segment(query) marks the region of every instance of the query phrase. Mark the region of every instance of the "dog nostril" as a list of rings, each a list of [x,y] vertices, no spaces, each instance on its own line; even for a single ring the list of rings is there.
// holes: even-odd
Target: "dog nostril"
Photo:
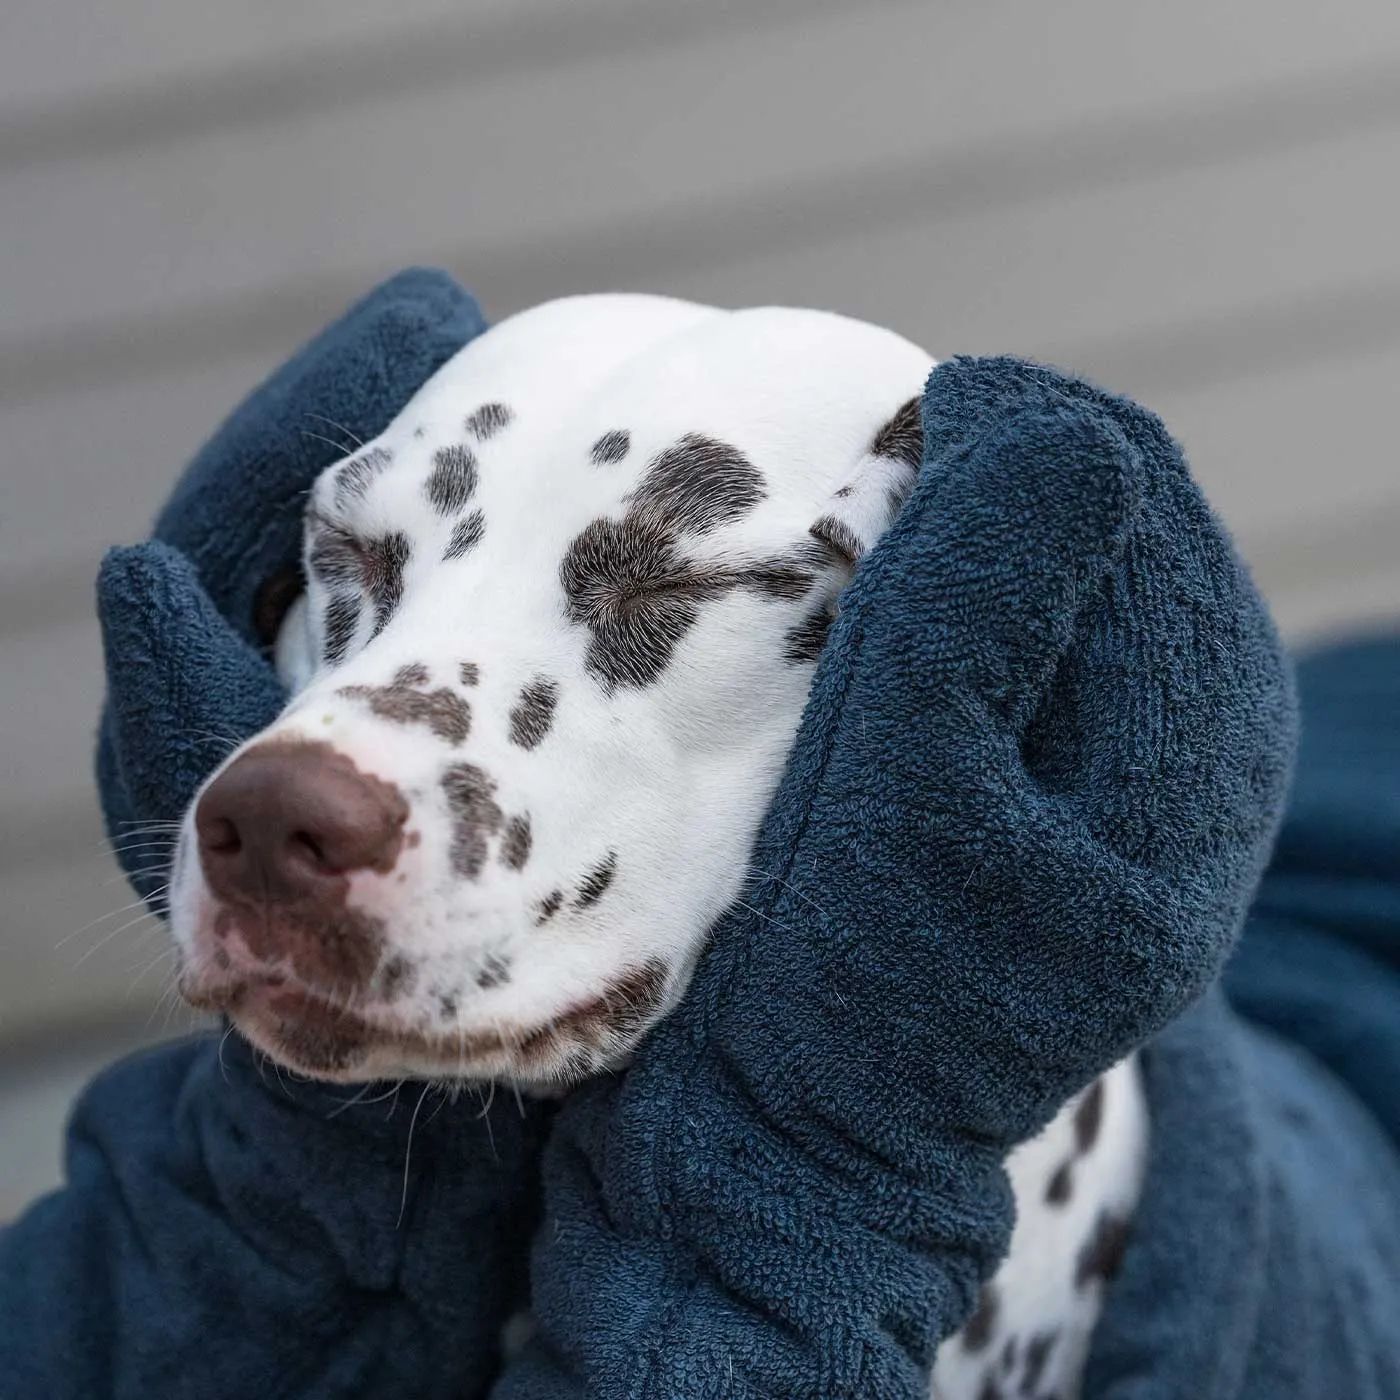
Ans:
[[[288,839],[289,848],[293,854],[313,865],[324,868],[330,864],[323,843],[314,835],[305,831],[297,831],[292,833]]]
[[[204,824],[200,831],[200,846],[212,855],[236,855],[241,851],[243,844],[239,830],[232,821],[226,818],[216,818]]]
[[[282,741],[256,745],[243,753],[208,786],[196,807],[195,820],[205,877],[216,898],[259,902],[343,898],[342,877],[353,870],[391,870],[401,845],[409,806],[395,787],[360,772],[349,759],[324,744]]]

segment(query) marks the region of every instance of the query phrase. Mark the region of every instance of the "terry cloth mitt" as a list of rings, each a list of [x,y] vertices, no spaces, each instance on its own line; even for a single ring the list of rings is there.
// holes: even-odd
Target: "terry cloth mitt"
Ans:
[[[497,1369],[500,1325],[522,1298],[526,1247],[538,1195],[535,1164],[547,1117],[505,1096],[487,1113],[470,1094],[447,1104],[418,1086],[354,1093],[288,1080],[265,1068],[239,1037],[207,1036],[140,1055],[103,1075],[85,1093],[68,1132],[67,1184],[0,1234],[0,1394],[7,1400],[150,1400],[237,1395],[468,1397],[483,1395]],[[409,272],[383,285],[273,375],[232,416],[191,465],[159,519],[154,542],[109,554],[98,586],[110,682],[98,764],[108,829],[141,892],[154,899],[158,876],[141,876],[123,847],[127,824],[174,820],[228,745],[262,728],[281,708],[280,686],[260,650],[259,610],[275,609],[299,553],[302,495],[317,473],[354,441],[376,435],[427,377],[484,326],[475,302],[442,273]]]
[[[1180,1014],[1208,987],[1233,944],[1279,818],[1295,736],[1291,677],[1264,606],[1159,420],[1136,406],[1053,371],[1011,359],[953,359],[932,372],[923,403],[925,463],[905,510],[857,571],[819,666],[795,750],[756,848],[757,883],[717,930],[685,1004],[646,1041],[626,1077],[583,1089],[565,1104],[545,1152],[546,1214],[532,1261],[537,1338],[492,1393],[501,1400],[600,1394],[618,1400],[707,1397],[924,1398],[937,1343],[964,1322],[1009,1241],[1011,1202],[1002,1159],[1077,1090]]]
[[[1400,637],[1345,643],[1307,657],[1299,666],[1302,740],[1289,810],[1240,943],[1225,970],[1225,997],[1217,990],[1159,1037],[1141,1057],[1152,1125],[1147,1178],[1128,1249],[1095,1334],[1084,1389],[1085,1400],[1390,1400],[1400,1394],[1400,809]]]
[[[165,872],[140,873],[144,862],[127,855],[131,831],[178,820],[200,784],[230,748],[272,722],[285,701],[282,688],[265,654],[277,625],[297,592],[304,495],[322,470],[383,430],[425,380],[486,326],[475,301],[444,273],[412,269],[384,283],[282,366],[237,408],[185,471],[157,520],[151,542],[108,552],[98,581],[98,605],[107,657],[108,692],[99,732],[98,779],[108,834],[137,890],[153,902]]]

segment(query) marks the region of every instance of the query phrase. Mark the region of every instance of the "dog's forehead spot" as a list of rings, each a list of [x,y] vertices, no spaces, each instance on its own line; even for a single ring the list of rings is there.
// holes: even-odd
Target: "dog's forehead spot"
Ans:
[[[613,883],[616,873],[618,861],[616,851],[609,851],[605,857],[587,873],[579,885],[574,901],[574,908],[583,909],[596,905]]]
[[[479,543],[484,533],[485,521],[483,512],[478,508],[462,518],[454,527],[450,540],[443,553],[443,561],[446,562],[462,558]]]
[[[464,878],[475,879],[480,875],[488,856],[488,838],[499,831],[504,820],[504,813],[495,799],[496,783],[482,768],[469,762],[452,765],[443,775],[441,783],[452,821],[449,860],[452,870]]]
[[[924,443],[921,416],[921,399],[917,396],[909,399],[898,409],[891,419],[878,430],[872,442],[871,453],[876,456],[888,457],[901,462],[916,471],[922,466]]]
[[[556,888],[540,899],[537,908],[536,926],[542,925],[552,919],[562,906],[564,901],[564,893],[562,889]]]
[[[785,556],[731,566],[687,560],[675,535],[660,522],[639,514],[629,514],[620,521],[605,517],[591,522],[571,543],[559,570],[570,620],[588,628],[591,634],[585,665],[607,690],[650,685],[664,673],[679,642],[699,618],[699,604],[741,587],[784,601],[801,601],[813,586],[819,570],[832,562],[826,547],[806,540]]]
[[[631,440],[630,430],[616,429],[605,432],[596,439],[590,448],[590,458],[594,465],[605,465],[615,463],[622,460],[630,450]]]
[[[395,674],[391,683],[395,687],[411,687],[424,686],[428,684],[430,677],[429,669],[424,663],[416,662],[401,666]]]
[[[743,517],[765,498],[763,476],[740,449],[698,433],[689,433],[654,457],[637,487],[625,499],[633,508],[681,533],[703,534]]]
[[[474,687],[478,685],[480,678],[480,667],[476,662],[464,661],[459,664],[458,672],[460,683],[466,687]]]
[[[509,716],[509,735],[511,743],[528,750],[536,748],[550,732],[560,690],[557,682],[543,676],[536,676],[522,688],[518,699]]]
[[[479,441],[487,441],[508,426],[514,419],[513,410],[502,402],[494,401],[482,404],[465,419],[465,429]]]
[[[426,499],[437,513],[444,516],[455,516],[465,508],[477,488],[477,463],[471,449],[464,444],[455,444],[439,448],[434,454],[432,468],[424,483],[423,491]]]
[[[687,589],[687,567],[674,538],[656,523],[629,516],[621,521],[605,518],[593,521],[570,544],[560,569],[569,619],[588,628],[591,635],[586,657],[586,666],[608,691],[624,686],[641,688],[655,681],[665,670],[677,643],[699,617],[695,596],[704,589],[699,582]]]
[[[375,479],[394,462],[393,453],[383,446],[374,446],[349,459],[337,468],[334,475],[334,500],[337,508],[344,509],[365,496]]]

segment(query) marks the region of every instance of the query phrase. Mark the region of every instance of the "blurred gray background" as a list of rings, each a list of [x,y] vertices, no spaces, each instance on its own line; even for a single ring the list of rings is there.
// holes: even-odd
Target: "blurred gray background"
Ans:
[[[1400,615],[1400,483],[1394,440],[1400,341],[1400,4],[1300,0],[1057,0],[1056,4],[797,0],[132,0],[7,0],[0,12],[0,1219],[57,1176],[60,1121],[75,1085],[119,1050],[179,1023],[160,999],[169,965],[160,927],[118,911],[132,899],[102,844],[89,769],[101,667],[90,588],[104,546],[139,538],[186,457],[249,386],[372,283],[414,261],[444,264],[475,288],[492,317],[567,291],[644,288],[732,304],[778,301],[831,307],[893,326],[935,353],[1015,351],[1055,360],[1143,398],[1171,423],[1294,639]]]

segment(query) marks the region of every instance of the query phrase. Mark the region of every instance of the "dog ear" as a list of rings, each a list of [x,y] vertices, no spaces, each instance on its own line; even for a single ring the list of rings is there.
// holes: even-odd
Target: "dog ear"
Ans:
[[[895,520],[913,486],[923,460],[924,440],[921,414],[922,396],[908,399],[878,431],[850,474],[829,497],[821,514],[810,527],[810,534],[828,546],[851,570]]]

